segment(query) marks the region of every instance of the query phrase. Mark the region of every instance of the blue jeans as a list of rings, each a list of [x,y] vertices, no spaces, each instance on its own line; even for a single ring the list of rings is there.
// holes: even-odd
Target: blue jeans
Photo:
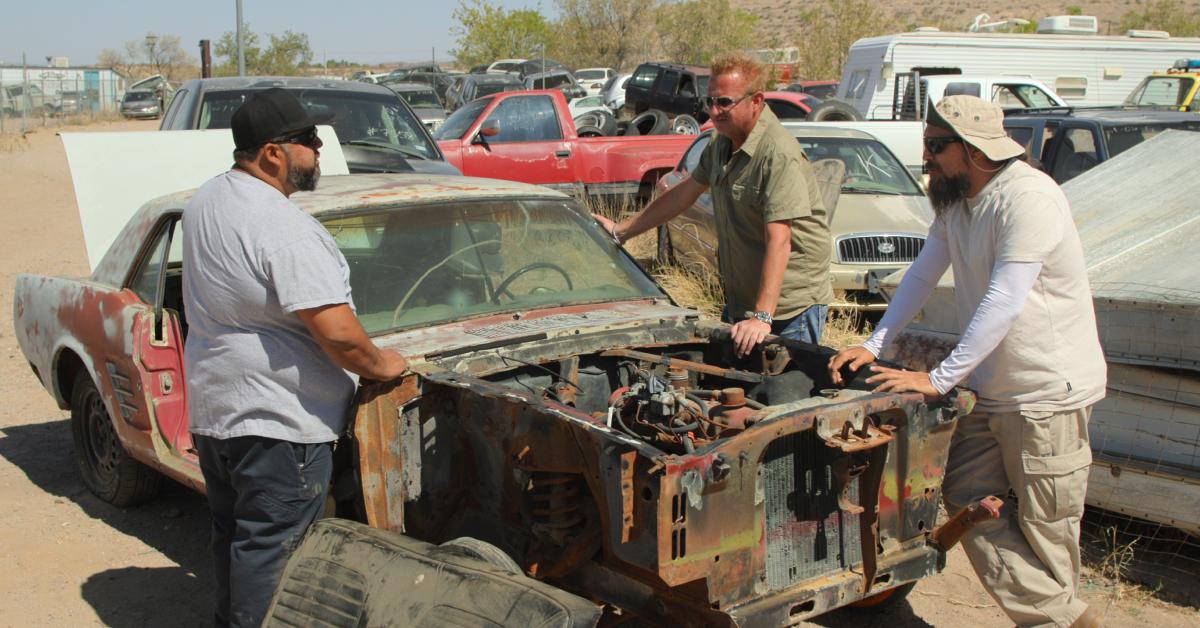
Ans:
[[[193,441],[198,452],[212,517],[212,543],[217,591],[216,626],[260,626],[289,557],[299,544],[308,528],[324,510],[332,469],[332,443],[302,444],[255,436],[222,439],[193,435]]]
[[[777,319],[772,322],[771,333],[784,338],[814,344],[819,344],[828,315],[828,305],[815,304],[807,308],[798,315],[788,319]],[[745,319],[734,320],[729,314],[727,305],[722,311],[721,320],[731,324]]]

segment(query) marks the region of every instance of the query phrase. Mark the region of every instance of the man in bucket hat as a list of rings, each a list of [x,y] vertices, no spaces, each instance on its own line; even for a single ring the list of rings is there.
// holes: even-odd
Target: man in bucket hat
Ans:
[[[1106,373],[1081,246],[1065,196],[1051,178],[1019,159],[1025,150],[1005,135],[1001,108],[972,96],[949,96],[931,109],[924,135],[924,158],[930,177],[928,193],[937,214],[922,251],[905,276],[876,332],[862,346],[843,350],[828,365],[836,382],[842,365],[855,370],[874,361],[919,310],[946,269],[953,266],[958,319],[967,325],[956,348],[931,372],[895,370],[872,364],[868,381],[881,391],[915,391],[936,398],[963,381],[979,395],[976,410],[958,421],[946,470],[943,499],[951,513],[988,495],[1015,495],[999,519],[977,525],[962,542],[980,581],[1013,622],[1022,626],[1099,626],[1100,615],[1079,598],[1077,588],[1080,569],[1079,530],[1091,457],[1087,429],[1091,408],[1105,393]]]
[[[201,185],[183,212],[183,294],[189,325],[185,349],[189,420],[212,514],[212,544],[217,584],[216,625],[260,626],[288,557],[310,525],[324,510],[332,468],[332,445],[343,428],[358,376],[379,380],[396,379],[408,366],[400,354],[375,347],[354,315],[347,264],[328,231],[287,199],[295,192],[314,190],[319,179],[319,140],[315,125],[328,119],[311,116],[291,93],[274,87],[249,98],[233,115],[231,123],[235,146],[233,168]]]

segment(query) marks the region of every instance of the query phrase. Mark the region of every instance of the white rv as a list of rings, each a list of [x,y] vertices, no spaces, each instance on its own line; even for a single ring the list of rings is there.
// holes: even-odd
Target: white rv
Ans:
[[[1068,103],[1075,105],[1097,105],[1120,104],[1144,77],[1183,58],[1200,56],[1200,38],[1172,38],[1161,32],[1131,32],[1135,36],[1102,36],[1091,34],[1016,34],[938,31],[922,28],[918,31],[861,39],[850,47],[836,98],[850,104],[868,119],[891,119],[893,106],[894,78],[899,73],[916,72],[923,77],[952,74],[1023,77],[1040,81]]]

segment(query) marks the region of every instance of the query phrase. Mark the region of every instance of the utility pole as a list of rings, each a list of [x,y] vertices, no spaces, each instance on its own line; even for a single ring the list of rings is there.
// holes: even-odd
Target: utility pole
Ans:
[[[22,102],[21,113],[22,117],[21,132],[24,133],[27,129],[27,113],[32,101],[29,92],[29,88],[26,55],[24,51],[22,53],[22,73],[23,77],[22,84]]]
[[[243,0],[236,0],[236,36],[237,66],[238,76],[245,77],[244,39],[243,16]]]

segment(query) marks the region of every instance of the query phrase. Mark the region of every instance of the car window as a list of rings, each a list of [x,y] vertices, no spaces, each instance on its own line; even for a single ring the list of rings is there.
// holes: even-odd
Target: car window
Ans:
[[[1097,165],[1098,157],[1094,134],[1090,129],[1073,128],[1067,130],[1054,157],[1052,172],[1056,181],[1062,183]]]
[[[1181,106],[1191,86],[1191,80],[1185,80],[1181,77],[1148,77],[1130,100],[1132,104],[1150,106]]]
[[[711,141],[713,133],[709,132],[700,136],[688,149],[681,161],[681,167],[684,172],[690,173],[697,167],[702,154],[704,150]]]
[[[869,69],[864,68],[853,72],[849,78],[847,88],[847,98],[856,99],[862,98],[865,91],[867,82],[869,77]]]
[[[174,129],[176,117],[180,115],[180,111],[183,107],[183,103],[187,101],[188,90],[180,89],[173,97],[160,127],[162,129]]]
[[[1035,129],[1031,126],[1010,126],[1005,129],[1009,137],[1025,148],[1027,155],[1032,155],[1031,149]]]
[[[335,129],[341,143],[353,142],[362,145],[376,145],[383,149],[390,149],[431,159],[440,159],[437,148],[428,138],[419,119],[400,103],[395,93],[381,94],[318,89],[295,89],[290,91],[296,96],[307,111],[315,115],[333,114],[334,118],[330,123]],[[206,92],[201,103],[199,129],[229,128],[232,115],[252,91],[229,91]]]
[[[502,101],[489,115],[483,126],[498,125],[500,130],[498,134],[487,139],[490,143],[553,141],[562,138],[560,125],[550,96],[539,95],[514,97]]]
[[[590,80],[588,81],[606,79],[606,70],[583,70],[575,73],[576,79],[581,81]]]
[[[951,82],[947,83],[944,92],[944,96],[961,95],[966,95],[978,97],[982,97],[982,89],[981,84],[977,82],[961,81],[957,82]]]
[[[655,90],[665,95],[674,95],[679,82],[679,72],[672,70],[666,70],[661,75],[655,87]]]
[[[476,83],[476,92],[473,97],[476,98],[491,95],[508,91],[513,91],[522,89],[525,86],[519,82],[494,81],[496,82]]]
[[[817,138],[806,137],[797,139],[811,162],[832,158],[841,160],[845,167],[845,178],[842,185],[843,194],[894,194],[919,196],[923,193],[905,167],[878,140],[859,138]]]
[[[767,104],[775,115],[781,119],[806,119],[808,111],[790,102],[777,99],[767,99]]]
[[[440,108],[442,105],[438,98],[432,89],[428,90],[408,90],[396,92],[413,108]]]
[[[182,261],[182,241],[179,219],[170,218],[158,227],[153,241],[131,275],[126,286],[146,304],[152,306],[157,305],[157,294],[163,259],[164,248],[167,243],[167,233],[173,233],[170,250],[167,257],[168,269],[180,269]]]
[[[435,140],[461,139],[484,108],[490,104],[491,99],[479,99],[466,104],[450,115],[434,134]]]
[[[658,74],[658,67],[651,65],[644,65],[639,67],[635,73],[631,78],[628,85],[631,87],[636,87],[648,89],[653,86]]]
[[[359,320],[370,334],[504,312],[572,304],[664,296],[642,271],[573,202],[556,200],[484,200],[370,213],[322,220],[351,267],[350,280]]]

